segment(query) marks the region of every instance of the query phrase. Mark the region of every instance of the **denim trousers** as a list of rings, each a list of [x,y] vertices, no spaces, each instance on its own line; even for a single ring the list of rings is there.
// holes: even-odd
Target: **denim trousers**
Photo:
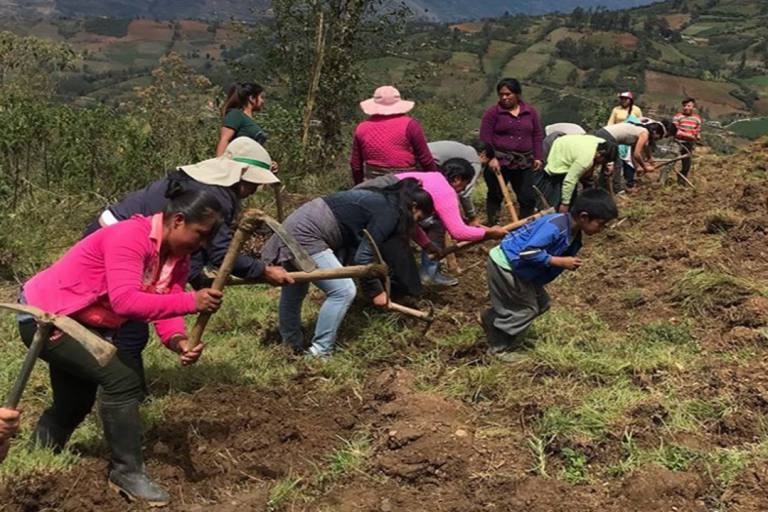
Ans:
[[[326,297],[319,311],[314,337],[309,351],[313,355],[321,355],[330,353],[335,345],[338,329],[345,315],[352,303],[356,295],[356,287],[352,278],[314,281],[314,284],[323,291]],[[309,290],[309,283],[296,283],[282,288],[279,306],[279,330],[283,343],[296,350],[302,350],[304,345],[303,335],[301,327],[301,313],[303,302]],[[331,249],[311,255],[319,269],[342,268],[341,264]]]

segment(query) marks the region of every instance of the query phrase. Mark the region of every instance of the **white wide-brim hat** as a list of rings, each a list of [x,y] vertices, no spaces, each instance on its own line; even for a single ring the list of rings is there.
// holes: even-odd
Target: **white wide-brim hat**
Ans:
[[[257,184],[271,184],[281,182],[271,170],[272,160],[268,152],[257,142],[247,137],[239,137],[230,142],[222,156],[179,168],[193,179],[201,183],[229,187],[241,181]]]
[[[375,90],[373,98],[361,102],[360,106],[364,113],[370,116],[375,115],[394,115],[406,113],[413,109],[415,103],[412,101],[402,100],[399,92],[395,87],[389,86],[381,86]]]

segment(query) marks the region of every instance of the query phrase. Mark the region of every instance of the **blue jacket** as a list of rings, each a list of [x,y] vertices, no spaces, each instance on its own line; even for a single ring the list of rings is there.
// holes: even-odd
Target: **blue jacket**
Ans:
[[[564,269],[550,265],[553,256],[576,256],[582,245],[580,232],[574,236],[571,227],[571,218],[569,214],[551,213],[508,234],[501,243],[501,249],[512,267],[515,274],[525,281],[533,281],[539,285],[545,285],[552,281],[561,274]]]

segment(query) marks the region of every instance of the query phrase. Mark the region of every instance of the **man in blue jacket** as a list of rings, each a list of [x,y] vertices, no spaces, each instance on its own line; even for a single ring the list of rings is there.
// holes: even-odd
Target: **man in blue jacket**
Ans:
[[[582,262],[576,255],[582,246],[581,239],[582,233],[590,236],[601,232],[610,221],[618,217],[617,207],[609,193],[601,189],[591,189],[578,196],[569,213],[555,213],[544,216],[507,235],[500,245],[491,250],[487,265],[487,275],[492,306],[480,315],[490,343],[489,355],[511,362],[523,359],[519,351],[522,339],[535,319],[550,309],[550,299],[544,287],[566,270],[577,270]]]

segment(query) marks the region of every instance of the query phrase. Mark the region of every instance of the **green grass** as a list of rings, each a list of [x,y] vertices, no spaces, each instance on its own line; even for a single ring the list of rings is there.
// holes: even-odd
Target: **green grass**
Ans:
[[[729,130],[740,136],[751,140],[755,140],[768,134],[768,119],[760,119],[756,120],[744,121],[735,124],[729,127]]]
[[[707,316],[720,308],[735,304],[753,292],[753,286],[744,280],[725,273],[708,271],[703,269],[693,269],[686,272],[673,287],[672,299],[691,315]]]
[[[756,76],[745,79],[744,82],[749,85],[760,86],[764,86],[768,87],[768,75],[759,75],[761,76]]]

